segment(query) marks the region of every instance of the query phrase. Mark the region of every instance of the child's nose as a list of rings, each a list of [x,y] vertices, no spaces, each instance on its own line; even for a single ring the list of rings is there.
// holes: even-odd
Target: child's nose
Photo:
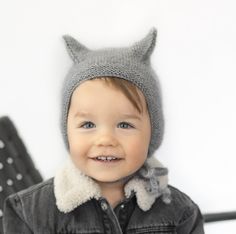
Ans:
[[[105,131],[107,132],[103,132],[98,135],[95,143],[98,146],[117,146],[118,142],[115,136],[111,132]]]

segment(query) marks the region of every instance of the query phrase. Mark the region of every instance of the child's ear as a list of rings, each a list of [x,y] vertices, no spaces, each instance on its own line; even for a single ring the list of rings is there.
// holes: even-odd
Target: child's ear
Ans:
[[[133,46],[131,46],[131,50],[134,56],[140,58],[140,61],[144,61],[144,62],[149,60],[150,56],[152,53],[156,43],[157,31],[158,30],[154,27],[152,27],[148,34],[141,40],[133,44]]]
[[[89,49],[82,44],[80,43],[75,39],[69,35],[65,34],[67,35],[63,35],[63,38],[66,44],[66,47],[69,54],[72,59],[75,63],[78,63],[82,61],[87,53],[89,52]]]

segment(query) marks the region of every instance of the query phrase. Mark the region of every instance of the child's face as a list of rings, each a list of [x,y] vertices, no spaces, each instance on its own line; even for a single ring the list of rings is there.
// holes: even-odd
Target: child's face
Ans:
[[[86,81],[76,88],[72,96],[68,117],[68,138],[70,150],[70,154],[74,163],[81,171],[99,182],[110,182],[118,180],[127,176],[138,170],[143,164],[147,157],[148,149],[151,135],[151,131],[149,115],[145,108],[145,100],[143,94],[139,91],[144,111],[140,114],[122,92],[106,85],[100,79],[93,80]],[[95,158],[99,156],[113,156],[120,159],[109,161],[100,161]],[[125,116],[131,114],[137,118]]]

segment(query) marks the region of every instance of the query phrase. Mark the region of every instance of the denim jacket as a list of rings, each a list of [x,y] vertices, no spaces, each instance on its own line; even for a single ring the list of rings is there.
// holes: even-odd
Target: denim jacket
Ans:
[[[59,170],[54,177],[17,193],[11,195],[5,199],[4,207],[3,226],[5,234],[63,234],[126,234],[152,234],[159,233],[200,234],[204,233],[203,226],[203,218],[198,206],[185,194],[172,186],[168,185],[168,179],[166,175],[159,178],[159,185],[163,187],[167,185],[171,192],[172,201],[168,204],[162,201],[160,193],[158,196],[152,196],[146,192],[143,181],[133,177],[124,187],[125,197],[115,208],[111,207],[106,199],[102,197],[98,185],[93,180],[79,171],[69,159],[67,164]],[[158,165],[159,162],[154,158],[150,163]]]

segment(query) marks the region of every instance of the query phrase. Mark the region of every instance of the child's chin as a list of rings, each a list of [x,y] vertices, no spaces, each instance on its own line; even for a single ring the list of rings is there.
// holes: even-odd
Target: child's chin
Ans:
[[[108,178],[110,179],[99,177],[101,178],[93,178],[96,182],[101,183],[111,184],[114,183],[120,183],[124,180],[121,180],[124,178],[117,178],[119,177],[113,178]]]

